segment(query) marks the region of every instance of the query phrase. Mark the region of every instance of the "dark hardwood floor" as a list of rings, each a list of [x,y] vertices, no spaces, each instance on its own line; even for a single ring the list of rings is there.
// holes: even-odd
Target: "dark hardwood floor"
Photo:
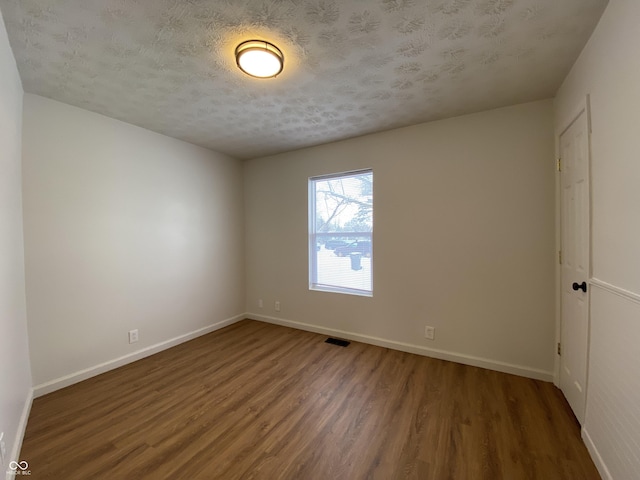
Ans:
[[[247,320],[35,400],[30,416],[20,459],[28,461],[32,479],[299,479],[303,480],[326,479],[488,479],[557,479],[580,480],[600,478],[580,438],[579,427],[562,396],[552,384],[358,343],[345,348],[324,343],[325,336]]]

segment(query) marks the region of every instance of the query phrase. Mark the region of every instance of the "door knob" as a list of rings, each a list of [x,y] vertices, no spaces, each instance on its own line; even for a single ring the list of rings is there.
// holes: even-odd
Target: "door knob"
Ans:
[[[575,281],[572,285],[572,287],[574,291],[581,290],[586,293],[587,289],[587,285],[585,281],[584,281],[580,284],[579,284],[576,282]]]

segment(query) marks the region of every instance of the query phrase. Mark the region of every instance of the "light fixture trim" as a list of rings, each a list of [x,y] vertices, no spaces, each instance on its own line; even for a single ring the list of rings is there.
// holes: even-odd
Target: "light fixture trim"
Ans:
[[[284,56],[281,50],[272,43],[262,40],[249,40],[239,44],[236,48],[235,53],[237,66],[246,74],[255,78],[274,78],[282,72],[284,65]],[[243,57],[246,59],[252,57],[258,57],[262,57],[261,64],[255,66],[242,61]],[[259,68],[271,67],[265,72],[261,72]],[[266,65],[266,63],[271,63],[271,65]]]

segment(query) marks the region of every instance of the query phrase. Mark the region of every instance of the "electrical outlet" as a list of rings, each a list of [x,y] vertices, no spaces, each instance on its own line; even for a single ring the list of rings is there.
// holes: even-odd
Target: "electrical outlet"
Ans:
[[[0,432],[0,465],[4,466],[6,454],[6,445],[4,439],[4,432]]]
[[[275,301],[275,310],[276,312],[280,312],[280,301]]]
[[[259,308],[263,308],[263,301],[264,300],[260,299],[258,301],[258,306]]]
[[[430,326],[425,326],[425,332],[424,334],[425,338],[429,339],[430,340],[434,340],[435,336],[435,328]]]
[[[139,333],[138,329],[134,329],[136,330],[131,330],[128,332],[129,336],[129,342],[130,344],[138,342],[139,338]]]

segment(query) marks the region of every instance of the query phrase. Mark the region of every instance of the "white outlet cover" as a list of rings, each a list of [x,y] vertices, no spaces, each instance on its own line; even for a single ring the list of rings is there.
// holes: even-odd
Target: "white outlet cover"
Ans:
[[[129,331],[129,343],[133,343],[138,342],[139,338],[139,333],[137,329],[135,330],[133,330]]]
[[[435,334],[435,328],[433,327],[426,326],[425,329],[425,338],[429,339],[430,340],[434,340]]]

